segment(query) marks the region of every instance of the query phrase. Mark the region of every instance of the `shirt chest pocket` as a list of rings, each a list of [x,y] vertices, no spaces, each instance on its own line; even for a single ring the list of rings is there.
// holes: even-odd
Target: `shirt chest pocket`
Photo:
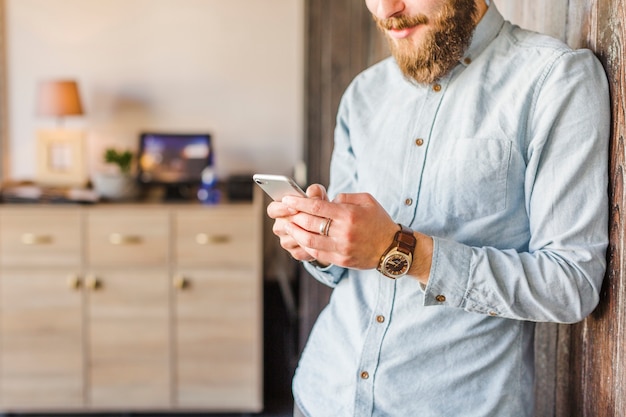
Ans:
[[[507,195],[507,178],[510,160],[511,142],[504,140],[476,139],[462,139],[449,148],[442,157],[436,160],[437,169],[434,192],[436,197],[435,199],[438,209],[454,217],[466,220],[478,218],[494,214],[506,209]]]

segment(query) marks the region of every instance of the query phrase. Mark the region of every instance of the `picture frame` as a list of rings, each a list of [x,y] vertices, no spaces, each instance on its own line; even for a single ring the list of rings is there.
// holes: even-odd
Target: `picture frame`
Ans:
[[[85,133],[80,130],[58,129],[38,130],[37,135],[37,169],[36,180],[38,184],[46,186],[75,187],[84,187],[88,181],[88,175],[85,157]]]

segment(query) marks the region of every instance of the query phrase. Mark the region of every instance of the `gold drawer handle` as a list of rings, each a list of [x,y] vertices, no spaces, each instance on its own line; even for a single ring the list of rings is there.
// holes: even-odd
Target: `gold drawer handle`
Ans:
[[[173,280],[173,283],[174,287],[180,290],[184,290],[188,288],[190,284],[189,280],[184,277],[184,276],[180,275],[176,275]]]
[[[43,235],[32,233],[24,233],[21,237],[21,242],[25,245],[41,245],[48,244],[52,243],[52,236],[48,235]]]
[[[133,235],[127,235],[119,233],[111,233],[109,236],[109,242],[114,245],[126,245],[139,244],[142,240],[141,236]]]
[[[93,275],[88,275],[90,276],[87,276],[85,284],[87,288],[88,288],[95,291],[102,287],[102,283],[101,282],[97,277]]]
[[[231,241],[231,237],[228,235],[212,235],[210,236],[205,233],[198,233],[196,236],[196,243],[200,245],[217,244],[226,244]]]
[[[78,275],[76,274],[69,274],[67,277],[67,283],[68,287],[72,289],[77,290],[81,287],[81,281]]]

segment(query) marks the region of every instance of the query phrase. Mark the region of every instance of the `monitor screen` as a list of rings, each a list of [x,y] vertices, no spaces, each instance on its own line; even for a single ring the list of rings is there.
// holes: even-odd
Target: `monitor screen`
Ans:
[[[177,185],[190,184],[200,184],[202,172],[205,167],[212,164],[212,155],[211,136],[207,134],[183,134],[161,133],[142,133],[140,139],[138,161],[138,179],[140,183],[147,184]]]

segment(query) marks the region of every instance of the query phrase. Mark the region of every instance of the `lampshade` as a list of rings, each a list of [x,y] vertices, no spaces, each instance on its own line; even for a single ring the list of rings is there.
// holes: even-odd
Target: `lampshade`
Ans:
[[[57,116],[57,117],[83,114],[81,102],[76,81],[70,80],[54,80],[41,82],[38,87],[37,106],[37,114],[41,116]]]

